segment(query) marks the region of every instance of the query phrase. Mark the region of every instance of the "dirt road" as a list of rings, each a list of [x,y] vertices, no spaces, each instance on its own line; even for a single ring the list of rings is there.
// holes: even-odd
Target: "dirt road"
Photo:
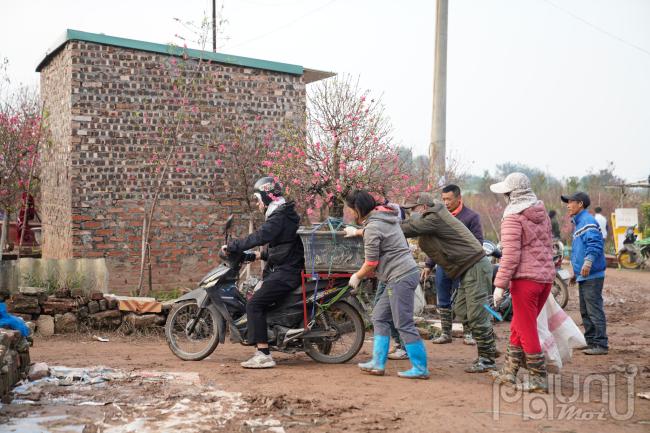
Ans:
[[[238,363],[250,356],[251,349],[228,343],[218,347],[212,357],[200,362],[182,362],[174,357],[160,337],[121,338],[111,334],[109,343],[96,342],[87,336],[58,336],[45,340],[37,339],[32,350],[32,359],[53,365],[84,366],[104,365],[128,371],[155,370],[177,372],[198,372],[202,380],[226,391],[241,392],[249,408],[249,417],[271,417],[280,421],[286,432],[373,431],[427,432],[433,431],[454,432],[510,431],[515,432],[650,432],[650,401],[636,397],[637,393],[650,390],[650,272],[608,270],[604,291],[611,349],[608,356],[589,357],[576,350],[573,360],[555,379],[558,388],[549,395],[512,395],[492,385],[489,375],[472,375],[463,372],[463,367],[475,357],[475,347],[463,346],[458,338],[450,345],[435,346],[426,342],[432,378],[427,381],[410,381],[397,378],[396,371],[407,368],[408,361],[389,361],[386,377],[373,377],[359,373],[355,364],[370,356],[371,344],[367,342],[358,357],[346,365],[319,365],[304,355],[274,355],[279,366],[273,370],[259,371],[241,369]],[[265,427],[246,426],[236,417],[220,427],[225,431],[264,431]],[[572,288],[568,312],[580,326],[576,288]],[[503,351],[507,342],[508,323],[497,325],[498,346]],[[1,413],[17,416],[32,409],[5,408]],[[605,380],[610,392],[602,393],[601,380]],[[92,408],[99,415],[102,409]],[[169,392],[165,398],[175,398]]]

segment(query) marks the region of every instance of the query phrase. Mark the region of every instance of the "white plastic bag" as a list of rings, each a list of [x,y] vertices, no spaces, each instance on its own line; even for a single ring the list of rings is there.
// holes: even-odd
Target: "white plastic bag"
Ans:
[[[414,316],[421,316],[423,312],[424,308],[426,304],[426,300],[424,294],[424,292],[420,284],[418,284],[415,290],[414,299]]]
[[[547,366],[551,371],[561,369],[564,363],[570,361],[572,354],[572,349],[586,345],[584,336],[576,324],[559,305],[551,293],[544,306],[537,319],[537,325],[540,342],[546,358]]]

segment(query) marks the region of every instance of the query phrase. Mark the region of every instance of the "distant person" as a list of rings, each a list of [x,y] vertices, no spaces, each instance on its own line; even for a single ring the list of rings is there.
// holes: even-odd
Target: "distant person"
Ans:
[[[606,263],[604,252],[604,242],[600,228],[594,217],[586,211],[591,202],[589,196],[583,192],[577,192],[569,196],[561,195],[561,200],[567,204],[567,208],[575,227],[571,249],[571,262],[574,274],[572,283],[578,282],[579,288],[580,311],[585,330],[584,334],[588,347],[582,352],[588,355],[604,355],[608,353],[608,340],[606,330],[606,318],[604,310],[602,292],[604,282]]]
[[[442,332],[440,336],[430,341],[435,344],[446,344],[452,342],[452,321],[453,317],[452,308],[452,294],[457,289],[460,284],[460,279],[451,279],[445,272],[442,266],[437,266],[435,279],[436,289],[437,305],[441,320],[441,326]],[[479,214],[471,209],[463,203],[460,186],[450,184],[442,188],[441,197],[448,211],[465,225],[479,242],[482,244],[484,239],[482,226]],[[469,324],[463,322],[464,336],[463,343],[469,345],[477,344],[469,330]],[[426,269],[431,269],[435,263],[430,259],[426,261],[425,276],[426,277]],[[433,205],[433,199],[431,198],[431,203],[427,203],[428,207]]]
[[[603,239],[607,239],[607,219],[606,217],[602,215],[602,208],[600,207],[595,207],[594,212],[595,210],[595,214],[594,217],[599,226],[602,233]]]
[[[502,255],[499,268],[494,281],[494,305],[498,307],[504,296],[505,288],[509,287],[512,298],[513,316],[510,328],[511,332],[504,366],[494,375],[497,382],[515,384],[518,371],[524,362],[529,372],[529,380],[520,388],[529,392],[546,392],[548,388],[545,356],[540,343],[537,326],[537,318],[549,296],[555,274],[553,259],[551,222],[543,204],[532,191],[529,178],[525,174],[516,172],[508,175],[503,181],[490,186],[491,191],[504,195],[508,204],[504,211],[501,226]]]
[[[561,236],[560,227],[557,217],[557,212],[554,210],[550,210],[548,213],[551,223],[551,227],[552,235],[554,240],[560,240]]]

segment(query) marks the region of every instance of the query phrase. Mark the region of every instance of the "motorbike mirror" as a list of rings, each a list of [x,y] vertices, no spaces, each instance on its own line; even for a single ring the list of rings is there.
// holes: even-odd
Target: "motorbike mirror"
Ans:
[[[234,215],[231,214],[228,218],[225,224],[224,231],[225,234],[228,233],[228,232],[232,226],[234,218]]]

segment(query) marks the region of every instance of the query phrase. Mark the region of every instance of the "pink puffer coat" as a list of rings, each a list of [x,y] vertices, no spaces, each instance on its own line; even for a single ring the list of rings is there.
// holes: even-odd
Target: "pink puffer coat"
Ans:
[[[502,255],[498,272],[494,283],[496,287],[503,288],[507,287],[512,279],[527,279],[542,283],[552,283],[556,273],[552,257],[552,242],[551,223],[543,204],[540,202],[519,213],[506,216],[501,225],[501,235]]]

